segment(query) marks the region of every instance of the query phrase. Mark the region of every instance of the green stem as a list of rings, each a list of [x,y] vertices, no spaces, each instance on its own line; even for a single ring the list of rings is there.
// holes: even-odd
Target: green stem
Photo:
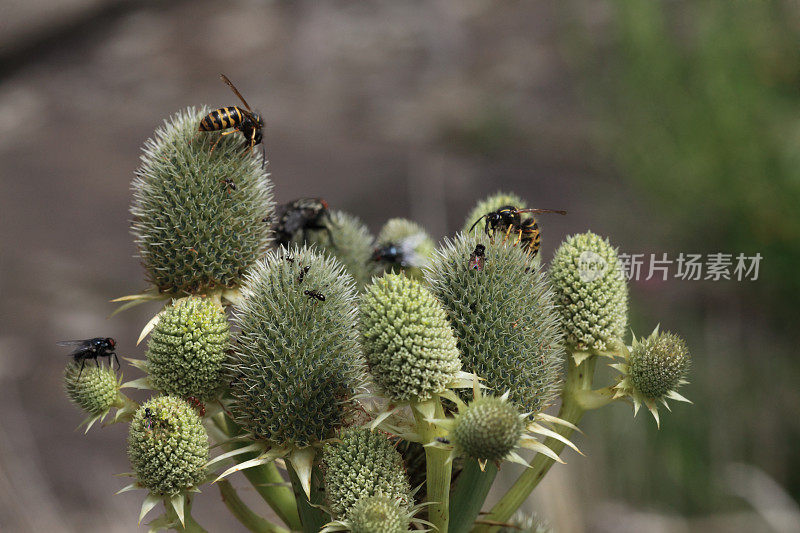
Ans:
[[[252,511],[239,497],[236,491],[228,480],[222,480],[217,483],[219,488],[222,500],[233,516],[249,530],[255,533],[289,533],[288,530],[272,523]]]
[[[498,468],[495,463],[487,463],[483,472],[475,459],[467,459],[451,496],[450,517],[450,533],[466,533],[471,529],[483,505],[495,478],[498,472]]]
[[[425,448],[426,454],[426,474],[427,500],[432,503],[429,507],[429,519],[433,524],[438,533],[448,533],[449,515],[449,498],[452,468],[452,463],[448,461],[451,452],[435,447],[429,446]],[[433,442],[436,437],[445,437],[446,431],[438,428],[424,420],[421,413],[416,409],[412,409],[416,420],[417,432],[421,435],[423,444]],[[434,419],[444,419],[445,415],[440,401],[437,397],[430,401],[434,402]]]
[[[287,460],[287,468],[294,492],[294,496],[296,500],[303,532],[306,533],[318,533],[330,520],[329,515],[314,505],[321,505],[323,502],[323,494],[318,467],[314,466],[312,470],[311,487],[311,502],[306,496],[305,492],[299,479],[291,464]]]
[[[615,392],[611,386],[602,389],[590,390],[583,390],[583,389],[574,391],[574,399],[583,410],[587,411],[600,408],[614,401]]]
[[[170,521],[178,523],[177,531],[185,533],[208,533],[204,528],[197,523],[191,515],[192,499],[187,497],[184,510],[184,522],[182,528],[177,514],[174,510],[168,499],[164,499],[164,506],[166,514]]]
[[[539,452],[532,460],[529,468],[522,473],[514,484],[485,518],[487,523],[475,529],[476,533],[485,533],[498,530],[498,527],[489,523],[505,523],[522,504],[547,473],[555,461]],[[558,417],[575,425],[579,422],[585,411],[576,399],[576,392],[581,391],[591,391],[597,356],[593,355],[576,366],[573,361],[572,354],[567,351],[568,367],[567,376],[562,395],[562,403]],[[561,441],[548,437],[543,443],[559,455],[565,446]],[[556,432],[568,439],[574,430],[565,426],[557,425]]]
[[[300,530],[301,524],[294,493],[289,487],[274,462],[246,469],[241,471],[262,498],[273,510],[282,521],[292,530]],[[221,412],[221,416],[214,417],[214,422],[227,436],[234,436],[240,433],[240,427]],[[249,442],[236,442],[224,446],[228,451],[247,446]],[[253,452],[240,455],[240,461],[246,461],[258,457],[258,452]]]

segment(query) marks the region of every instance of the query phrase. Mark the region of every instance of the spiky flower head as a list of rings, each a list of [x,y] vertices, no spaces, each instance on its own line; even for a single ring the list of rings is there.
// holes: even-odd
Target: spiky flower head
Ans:
[[[371,496],[382,495],[393,501],[398,502],[403,511],[408,511],[412,504],[411,491],[404,470],[402,458],[385,434],[371,431],[364,427],[352,427],[342,432],[339,441],[332,441],[325,445],[323,452],[323,463],[325,470],[324,482],[328,506],[335,517],[348,517],[358,501]]]
[[[452,329],[442,306],[421,283],[402,274],[389,274],[374,280],[373,284],[367,287],[361,299],[361,333],[362,343],[371,375],[384,394],[393,402],[424,401],[444,391],[448,385],[457,379],[461,364]]]
[[[325,221],[325,225],[331,231],[321,230],[309,230],[304,232],[305,243],[309,245],[316,245],[317,249],[322,250],[336,257],[344,266],[347,271],[354,279],[359,290],[371,280],[371,274],[369,264],[373,248],[373,237],[366,226],[359,218],[339,210],[330,210],[330,221]],[[299,234],[295,241],[298,245],[302,245]]]
[[[421,269],[427,265],[434,250],[435,246],[429,235],[418,223],[402,218],[396,218],[388,220],[379,233],[372,256],[373,274],[379,275],[385,272],[399,273],[404,272],[411,277],[421,280],[423,276]]]
[[[185,398],[192,397],[205,401],[213,399],[218,393],[225,379],[223,364],[226,360],[230,337],[230,328],[224,312],[219,304],[208,298],[191,297],[182,300],[165,310],[152,331],[146,355],[149,380],[154,389]]]
[[[113,407],[120,407],[123,403],[119,393],[122,384],[116,373],[110,366],[102,365],[87,364],[81,369],[82,364],[71,360],[67,365],[64,372],[64,385],[67,395],[72,402],[86,413],[94,417],[104,415]]]
[[[408,511],[397,501],[383,495],[379,495],[360,499],[348,514],[351,529],[352,533],[405,533],[409,532],[410,519]]]
[[[510,390],[512,400],[522,412],[537,413],[551,403],[556,395],[563,352],[557,315],[553,305],[553,296],[548,284],[532,257],[519,248],[496,239],[492,242],[482,234],[466,235],[460,234],[453,240],[448,240],[436,251],[431,266],[426,275],[434,294],[444,305],[455,331],[464,371],[474,373],[485,380],[481,382],[496,395]],[[478,243],[485,247],[485,261],[482,269],[470,268],[470,256]]]
[[[270,252],[250,272],[242,289],[243,300],[234,313],[234,322],[240,329],[229,365],[232,377],[233,412],[237,420],[255,439],[265,441],[276,447],[304,447],[331,437],[344,422],[363,379],[363,363],[357,338],[355,290],[353,281],[336,259],[307,248],[293,247]]]
[[[617,252],[608,241],[591,232],[569,236],[557,250],[551,263],[550,272],[563,325],[566,344],[574,349],[585,351],[591,350],[606,351],[609,343],[623,336],[628,321],[628,291]]]
[[[181,295],[238,286],[244,273],[266,249],[270,242],[269,221],[274,209],[270,182],[259,158],[242,152],[242,135],[229,135],[222,138],[215,132],[198,132],[199,122],[209,110],[189,108],[173,115],[145,143],[141,162],[132,184],[134,193],[132,229],[148,279],[162,294]],[[220,140],[212,154],[211,145]]]
[[[521,197],[513,193],[498,192],[478,202],[468,215],[461,230],[466,235],[475,222],[481,217],[504,206],[511,205],[521,209],[526,208],[527,204]],[[477,230],[483,231],[483,226],[477,224]]]
[[[172,396],[158,396],[144,403],[136,413],[131,423],[128,439],[128,455],[132,466],[140,484],[155,494],[171,496],[193,488],[204,480],[209,447],[208,437],[199,417],[195,411],[185,400]]]
[[[499,461],[505,458],[518,444],[525,429],[524,417],[516,406],[502,398],[490,396],[485,396],[470,403],[464,410],[460,410],[455,419],[455,425],[449,437],[459,454],[481,461]]]
[[[690,355],[686,344],[682,338],[670,332],[660,333],[657,327],[649,337],[639,340],[635,338],[629,351],[625,349],[626,362],[611,365],[623,374],[615,388],[615,398],[630,397],[633,401],[636,412],[643,403],[659,423],[657,404],[660,403],[668,407],[666,399],[688,402],[689,401],[677,392],[679,386],[688,383],[685,379],[690,365]]]

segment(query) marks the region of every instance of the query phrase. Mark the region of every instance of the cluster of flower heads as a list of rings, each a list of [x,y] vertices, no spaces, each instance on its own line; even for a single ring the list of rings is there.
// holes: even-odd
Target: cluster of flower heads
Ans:
[[[646,405],[657,418],[654,404],[683,398],[674,390],[684,382],[690,358],[684,342],[675,335],[655,333],[626,347],[622,341],[627,323],[627,287],[619,272],[619,259],[609,241],[589,232],[568,237],[558,249],[548,273],[528,250],[482,231],[466,232],[476,219],[503,206],[526,207],[523,199],[501,192],[479,203],[468,216],[464,231],[437,247],[420,225],[403,219],[390,220],[375,240],[360,220],[340,211],[330,211],[323,231],[316,225],[286,247],[269,250],[273,215],[271,184],[258,157],[241,156],[238,142],[224,137],[212,154],[207,136],[195,141],[197,124],[205,112],[191,109],[177,114],[148,141],[134,184],[133,229],[152,290],[129,301],[176,297],[144,329],[151,334],[145,360],[134,364],[148,375],[129,384],[161,393],[140,406],[120,393],[121,383],[111,368],[99,367],[80,372],[77,361],[67,366],[64,379],[68,396],[95,421],[117,407],[117,418],[130,421],[128,452],[137,481],[129,487],[149,490],[142,516],[161,499],[183,523],[188,494],[209,478],[212,463],[248,456],[224,474],[286,456],[309,496],[312,467],[322,464],[326,507],[334,520],[324,529],[396,533],[408,530],[417,512],[402,455],[379,426],[420,443],[419,423],[430,424],[448,437],[421,443],[482,464],[511,460],[525,462],[513,451],[520,445],[560,459],[532,435],[536,433],[571,443],[547,427],[562,421],[543,413],[560,392],[562,367],[571,353],[575,364],[592,355],[614,356],[621,375],[613,389],[615,397]],[[209,461],[206,403],[240,432],[231,434],[252,443]],[[385,398],[390,406],[372,413],[371,429],[362,426],[360,397],[365,390]],[[225,301],[234,304],[235,339],[231,336]],[[422,422],[399,412],[408,405],[422,415]],[[453,416],[431,407],[446,399]],[[529,520],[520,526],[530,531],[544,530]]]

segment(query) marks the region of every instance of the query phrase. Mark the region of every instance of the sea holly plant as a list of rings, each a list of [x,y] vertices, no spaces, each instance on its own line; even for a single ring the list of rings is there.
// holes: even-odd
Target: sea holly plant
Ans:
[[[143,359],[124,358],[142,374],[124,383],[118,369],[91,361],[110,354],[91,351],[90,344],[65,367],[64,384],[68,397],[87,414],[87,432],[96,422],[127,424],[131,482],[120,491],[144,490],[140,522],[157,509],[162,513],[148,523],[150,530],[205,531],[191,511],[220,496],[232,519],[254,532],[387,532],[547,531],[547,525],[517,511],[567,447],[579,452],[571,439],[585,412],[623,401],[648,409],[660,424],[657,406],[672,400],[687,401],[676,389],[685,384],[690,358],[685,342],[675,334],[656,331],[645,337],[628,336],[628,291],[616,250],[607,238],[587,232],[565,238],[550,264],[505,235],[520,228],[473,224],[484,215],[503,207],[526,208],[529,202],[512,193],[498,193],[474,205],[460,232],[442,238],[437,247],[422,226],[404,219],[390,219],[375,239],[359,218],[334,208],[305,230],[275,245],[272,186],[258,154],[243,149],[241,136],[196,131],[206,109],[177,112],[147,142],[133,184],[133,230],[149,287],[144,292],[120,299],[125,306],[159,300],[161,308],[145,326],[139,341],[148,337]],[[483,506],[499,470],[514,462],[526,467],[512,487],[488,510]],[[253,509],[237,493],[242,477],[264,502]],[[595,385],[595,368],[607,362],[616,372],[611,383]],[[119,392],[127,386],[151,395],[141,404]],[[543,247],[559,240],[545,231]],[[110,345],[131,348],[133,340]]]

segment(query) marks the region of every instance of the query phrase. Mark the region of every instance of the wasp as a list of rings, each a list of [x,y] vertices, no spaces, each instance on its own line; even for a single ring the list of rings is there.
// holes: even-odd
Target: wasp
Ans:
[[[195,409],[201,417],[205,415],[206,409],[204,403],[195,397],[191,396],[186,398],[187,403]]]
[[[566,215],[566,211],[560,210],[538,209],[518,209],[514,206],[507,205],[482,216],[473,224],[469,231],[471,232],[480,221],[485,219],[485,233],[493,238],[497,231],[505,231],[504,243],[512,232],[518,234],[514,246],[520,244],[523,249],[535,256],[539,251],[541,237],[539,227],[534,216],[523,218],[521,214],[528,213],[534,214],[547,213],[554,213]]]
[[[317,301],[324,302],[325,300],[325,296],[320,292],[316,290],[304,290],[304,295],[305,295],[310,299],[308,300],[314,299],[319,300]]]
[[[485,263],[485,246],[481,244],[477,244],[474,250],[470,255],[468,266],[468,270],[475,270],[480,271],[484,269]]]
[[[330,216],[328,204],[325,200],[317,198],[301,198],[288,203],[281,206],[280,210],[281,214],[273,229],[276,239],[276,244],[286,246],[292,241],[296,234],[300,233],[304,239],[306,230],[325,230],[333,246],[334,242],[329,225],[333,223]]]
[[[249,151],[262,142],[264,122],[260,114],[251,110],[249,105],[234,85],[224,74],[220,74],[221,80],[230,88],[243,104],[246,109],[236,106],[229,106],[213,110],[200,121],[198,132],[221,131],[231,129],[231,131],[224,131],[211,148],[212,153],[223,136],[239,132],[243,134],[245,141],[243,146]],[[262,143],[262,164],[264,164],[265,158],[264,148]]]
[[[99,367],[98,359],[101,357],[107,357],[110,366],[112,356],[117,364],[117,369],[121,367],[115,351],[116,341],[112,338],[103,338],[99,337],[85,340],[79,340],[61,341],[56,344],[60,346],[71,346],[75,348],[69,355],[73,357],[74,361],[81,363],[78,379],[80,377],[86,361],[93,359]]]
[[[383,264],[393,271],[397,266],[402,269],[411,268],[419,268],[427,265],[427,259],[424,255],[417,253],[418,245],[427,238],[424,233],[416,233],[401,239],[395,242],[387,242],[375,248],[369,261]]]

